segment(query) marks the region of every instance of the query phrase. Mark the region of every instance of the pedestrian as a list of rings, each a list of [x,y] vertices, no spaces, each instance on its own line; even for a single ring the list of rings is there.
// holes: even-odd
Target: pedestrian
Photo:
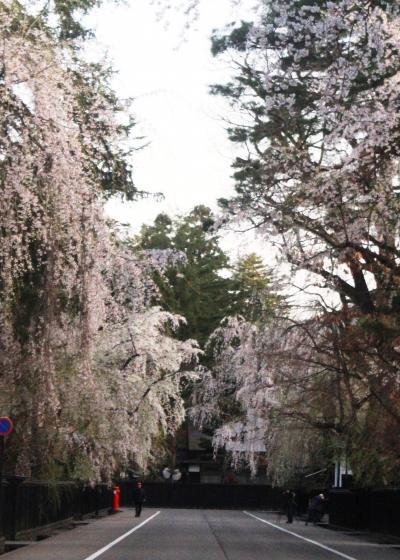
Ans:
[[[323,493],[317,495],[310,499],[308,509],[308,513],[306,523],[307,526],[309,522],[315,524],[320,522],[323,516],[324,512],[325,501],[325,497]]]
[[[284,502],[283,504],[285,513],[287,517],[287,519],[286,523],[293,523],[293,518],[295,510],[296,504],[296,495],[293,491],[289,490],[286,490],[283,497],[284,497]]]
[[[142,485],[142,482],[138,481],[135,488],[134,493],[133,499],[135,504],[135,517],[140,517],[140,516],[142,509],[143,504],[146,500],[146,494],[144,489]]]

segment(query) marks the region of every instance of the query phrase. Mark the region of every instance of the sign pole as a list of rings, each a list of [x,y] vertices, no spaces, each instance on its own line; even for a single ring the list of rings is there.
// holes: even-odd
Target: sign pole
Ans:
[[[5,437],[0,436],[0,483],[2,482],[3,472],[4,455],[5,441]]]
[[[7,417],[0,417],[0,536],[4,536],[4,496],[3,473],[4,462],[5,444],[5,438],[10,434],[13,429],[13,424],[11,420]]]
[[[5,441],[5,436],[0,436],[0,538],[4,536],[4,495],[3,474],[4,455]]]

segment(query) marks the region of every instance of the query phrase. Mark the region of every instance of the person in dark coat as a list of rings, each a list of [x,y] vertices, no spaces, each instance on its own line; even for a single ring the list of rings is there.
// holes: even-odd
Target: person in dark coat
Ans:
[[[310,499],[308,510],[308,514],[306,524],[307,526],[309,522],[314,524],[320,522],[322,518],[324,513],[325,503],[325,497],[322,493]]]
[[[134,493],[133,499],[135,504],[135,517],[140,517],[140,516],[142,509],[143,503],[145,502],[146,498],[146,494],[144,489],[142,486],[142,482],[138,481]]]
[[[293,518],[296,505],[296,496],[294,492],[290,490],[286,490],[283,497],[283,502],[284,510],[286,514],[287,518],[287,523],[293,523]]]

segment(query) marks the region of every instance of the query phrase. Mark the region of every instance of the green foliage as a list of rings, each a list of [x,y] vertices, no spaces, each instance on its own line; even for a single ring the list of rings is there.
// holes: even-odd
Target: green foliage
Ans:
[[[31,25],[43,26],[43,24],[49,27],[58,39],[71,41],[82,38],[87,38],[91,33],[84,25],[82,21],[83,17],[89,13],[93,8],[102,4],[104,0],[43,0],[40,2],[29,0],[13,0],[13,9],[23,11],[29,9],[35,8],[34,15],[31,20]],[[120,0],[110,0],[116,2]]]
[[[60,38],[65,39],[74,39],[78,37],[86,35],[88,33],[79,21],[79,16],[86,14],[94,7],[101,4],[101,0],[54,0],[54,11],[59,19]]]
[[[170,217],[165,214],[159,214],[156,218],[153,226],[142,226],[139,241],[140,248],[147,249],[157,249],[164,250],[173,248],[173,242],[172,238],[173,232],[173,223]]]
[[[273,314],[273,310],[280,304],[281,300],[271,289],[272,271],[265,266],[262,259],[253,252],[240,259],[234,268],[232,279],[233,287],[233,299],[229,315],[241,314],[247,321],[254,322],[264,319],[265,320]]]
[[[224,52],[228,49],[233,48],[240,52],[245,52],[246,49],[247,37],[252,24],[248,22],[242,21],[240,25],[236,27],[236,23],[232,23],[226,27],[226,31],[231,28],[234,27],[229,34],[226,33],[221,36],[214,32],[212,39],[211,53],[216,56]]]
[[[399,483],[400,461],[400,447],[397,435],[398,434],[397,423],[393,418],[382,422],[382,412],[380,408],[372,405],[366,412],[362,421],[353,425],[351,434],[350,443],[347,450],[349,463],[351,464],[356,484],[363,486],[382,486],[395,485]]]
[[[83,150],[88,159],[91,173],[94,180],[102,190],[106,199],[114,195],[119,195],[129,200],[133,200],[142,194],[136,188],[133,181],[130,159],[135,147],[130,139],[135,122],[132,116],[128,114],[109,83],[114,73],[112,68],[96,63],[86,63],[76,58],[74,67],[71,71],[74,83],[78,92],[75,119],[81,131]],[[98,110],[99,102],[103,103],[113,117],[109,123]],[[89,130],[90,136],[90,143],[84,140]],[[126,123],[122,122],[120,116],[126,116]]]
[[[182,339],[193,338],[203,345],[211,333],[230,309],[232,298],[232,280],[223,276],[229,266],[228,257],[219,246],[218,236],[211,230],[214,220],[211,210],[203,206],[198,206],[187,215],[173,221],[165,214],[159,215],[152,226],[143,226],[136,243],[142,249],[171,249],[184,256],[184,262],[169,268],[164,276],[157,275],[156,279],[160,292],[160,304],[167,310],[184,316],[188,323],[180,328],[179,335]]]
[[[172,250],[182,254],[184,258],[183,262],[170,267],[162,277],[156,274],[156,279],[160,292],[160,297],[157,303],[169,311],[183,315],[187,321],[187,325],[182,327],[179,334],[183,338],[195,338],[202,346],[224,317],[240,314],[250,321],[256,321],[271,314],[273,309],[282,301],[271,289],[272,271],[267,268],[260,257],[252,253],[240,259],[236,265],[232,266],[227,255],[220,248],[218,235],[212,230],[214,219],[211,210],[203,206],[198,206],[187,215],[174,220],[165,214],[160,214],[150,226],[144,224],[135,244],[142,249]]]

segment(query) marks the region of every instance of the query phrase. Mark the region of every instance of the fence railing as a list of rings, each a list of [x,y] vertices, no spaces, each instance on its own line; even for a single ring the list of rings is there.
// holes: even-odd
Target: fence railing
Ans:
[[[112,490],[104,484],[93,487],[80,485],[71,482],[55,483],[24,481],[15,476],[3,481],[3,520],[0,519],[0,540],[3,534],[8,541],[22,538],[31,531],[73,518],[77,519],[111,508]],[[169,483],[146,482],[147,505],[155,507],[180,508],[249,509],[282,510],[282,490],[264,485],[244,485]],[[400,489],[378,489],[370,490],[362,489],[340,490],[332,489],[329,493],[329,520],[331,524],[358,530],[362,529],[400,536]],[[122,506],[133,506],[134,481],[120,482]],[[299,491],[296,498],[299,514],[306,511],[309,493]]]
[[[259,509],[278,510],[282,508],[282,490],[265,485],[251,485],[203,484],[156,482],[145,482],[146,504],[154,507],[183,508],[238,509]],[[130,481],[121,482],[121,505],[126,506],[133,506],[134,483]]]
[[[387,488],[385,489],[362,489],[340,490],[331,490],[329,497],[329,518],[331,524],[353,529],[361,529],[398,536],[400,536],[400,489],[396,488]]]
[[[112,490],[105,485],[100,485],[93,487],[79,485],[73,482],[48,483],[44,482],[25,481],[17,477],[9,477],[3,484],[3,513],[2,526],[4,537],[8,540],[14,540],[32,530],[47,526],[70,519],[78,519],[91,513],[96,514],[101,510],[111,508]]]

